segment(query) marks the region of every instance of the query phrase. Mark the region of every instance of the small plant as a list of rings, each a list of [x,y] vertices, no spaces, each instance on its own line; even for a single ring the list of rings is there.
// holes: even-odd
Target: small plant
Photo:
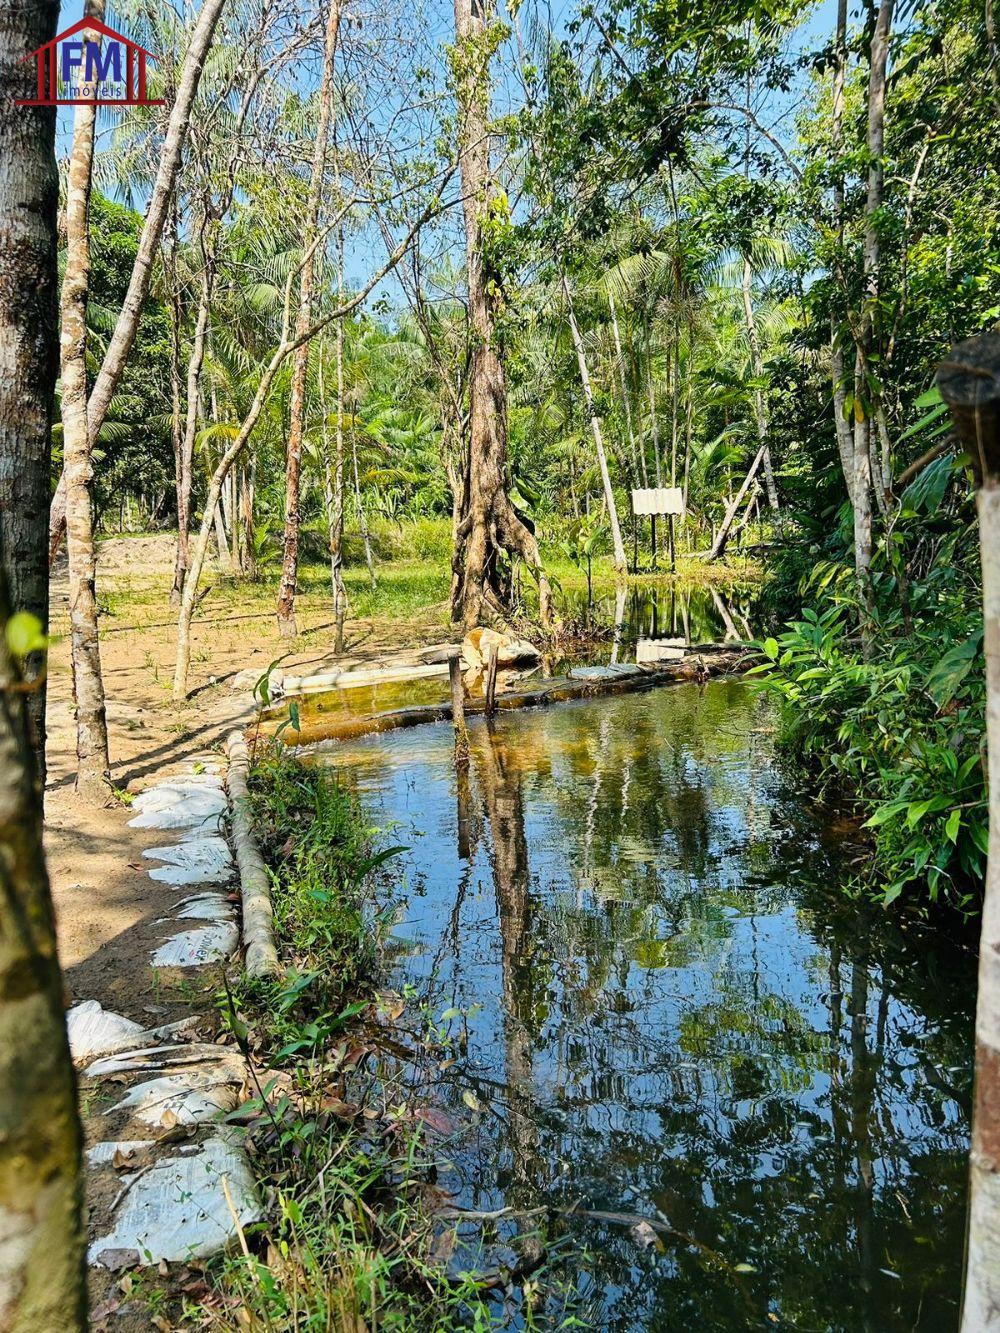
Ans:
[[[929,902],[946,901],[964,911],[978,910],[978,889],[985,867],[988,822],[983,749],[984,676],[981,659],[982,629],[974,626],[942,655],[935,631],[901,637],[875,635],[864,652],[848,603],[840,601],[820,614],[809,608],[781,634],[758,645],[766,660],[752,671],[763,676],[763,685],[784,702],[785,740],[818,769],[821,786],[849,796],[859,805],[874,836],[874,863],[879,895],[888,906],[909,886],[924,886]]]

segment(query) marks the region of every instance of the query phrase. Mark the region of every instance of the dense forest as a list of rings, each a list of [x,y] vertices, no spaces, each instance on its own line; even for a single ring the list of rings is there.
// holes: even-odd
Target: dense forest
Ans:
[[[780,642],[782,687],[802,708],[800,742],[831,778],[859,790],[876,815],[881,868],[892,896],[915,879],[934,897],[972,906],[987,847],[979,749],[983,682],[975,527],[966,470],[932,377],[948,347],[996,322],[992,128],[997,111],[991,19],[976,6],[936,5],[847,11],[735,5],[701,18],[681,5],[567,14],[556,29],[528,11],[476,22],[458,43],[407,33],[402,14],[303,16],[296,7],[271,4],[224,12],[191,114],[188,151],[166,216],[132,352],[94,439],[92,505],[101,530],[143,529],[199,514],[233,578],[280,577],[279,620],[293,629],[297,561],[330,559],[338,613],[346,613],[342,562],[376,564],[407,529],[417,551],[445,561],[457,532],[452,609],[476,623],[480,564],[490,605],[537,612],[537,556],[631,567],[648,537],[629,500],[632,487],[679,486],[685,512],[668,538],[679,554],[718,563],[733,549],[766,557],[770,621],[797,618]],[[88,358],[93,381],[129,283],[144,224],[127,206],[147,197],[161,129],[153,112],[113,125],[95,150]],[[480,378],[506,399],[505,436],[478,436]],[[469,234],[479,293],[466,280],[458,197],[481,199]],[[481,498],[470,493],[469,435],[495,475]],[[202,559],[181,527],[174,597]],[[147,40],[181,60],[184,32],[165,21]],[[491,156],[459,155],[472,136],[489,133]],[[491,536],[473,540],[480,502]]]
[[[844,888],[854,897],[959,933],[985,911],[984,940],[997,937],[986,875],[990,849],[986,657],[997,614],[988,580],[996,419],[980,408],[1000,383],[1000,58],[992,0],[714,0],[596,0],[562,7],[460,0],[447,9],[399,0],[204,0],[200,6],[85,0],[82,18],[119,27],[153,55],[149,105],[104,108],[84,99],[56,123],[44,107],[12,107],[35,131],[0,138],[1,241],[12,260],[0,282],[1,307],[21,338],[0,412],[0,524],[11,618],[0,678],[16,680],[44,784],[47,572],[66,577],[78,792],[99,803],[115,799],[99,551],[106,538],[159,534],[170,541],[173,572],[157,612],[171,624],[173,707],[188,707],[198,623],[210,594],[266,603],[281,654],[301,643],[303,597],[324,601],[335,655],[361,612],[390,623],[418,603],[461,634],[490,624],[549,645],[606,636],[594,593],[634,581],[741,589],[753,610],[727,620],[727,637],[754,643],[753,678],[777,702],[782,744],[811,796],[848,809],[866,846]],[[55,33],[53,5],[0,3],[5,89],[19,89],[21,56]],[[995,977],[984,963],[980,995],[980,1136],[997,1113]],[[24,244],[10,219],[29,179],[54,206],[52,159],[60,171],[52,236]],[[967,1329],[996,1321],[996,1250],[967,1292]],[[634,490],[675,488],[679,512],[653,526],[634,507]],[[996,1195],[996,1153],[981,1136],[982,1200]],[[48,351],[31,342],[27,328],[50,328]]]

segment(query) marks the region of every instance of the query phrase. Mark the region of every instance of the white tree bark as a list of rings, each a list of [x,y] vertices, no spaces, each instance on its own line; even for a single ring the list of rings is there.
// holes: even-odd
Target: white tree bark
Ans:
[[[976,1021],[975,1085],[970,1163],[970,1196],[965,1283],[961,1325],[962,1333],[982,1333],[1000,1329],[1000,336],[988,335],[958,344],[938,371],[938,386],[972,459],[979,517],[987,691],[986,728],[988,747],[989,825],[988,858],[981,923]]]
[[[612,535],[614,568],[619,572],[626,572],[627,560],[623,542],[615,498],[610,477],[600,420],[595,406],[585,349],[575,316],[571,292],[568,281],[564,275],[561,282],[567,305],[567,315],[577,360],[580,377],[600,471]]]
[[[89,219],[96,112],[95,102],[76,106],[66,197],[66,260],[61,299],[61,368],[69,591],[70,641],[77,737],[76,789],[98,799],[106,799],[110,789],[110,767],[104,687],[101,666],[96,588],[96,557],[93,529],[93,467],[88,418],[86,353],[90,265]],[[104,0],[86,0],[85,17],[104,20]],[[100,44],[96,32],[91,40]]]

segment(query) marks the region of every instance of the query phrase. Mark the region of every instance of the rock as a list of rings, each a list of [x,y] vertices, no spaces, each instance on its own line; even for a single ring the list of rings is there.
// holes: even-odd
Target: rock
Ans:
[[[540,651],[528,641],[487,628],[477,628],[468,633],[462,643],[462,659],[466,670],[479,674],[483,672],[492,652],[496,651],[499,668],[511,667],[522,663],[538,661],[541,656]]]
[[[120,1255],[137,1250],[146,1265],[208,1257],[224,1248],[237,1235],[234,1214],[243,1228],[261,1217],[261,1206],[239,1138],[231,1130],[217,1134],[194,1149],[182,1149],[141,1173],[132,1173],[123,1177],[124,1199],[114,1215],[111,1232],[91,1243],[88,1256],[91,1263],[110,1268],[120,1265]],[[223,1186],[226,1179],[232,1212]]]

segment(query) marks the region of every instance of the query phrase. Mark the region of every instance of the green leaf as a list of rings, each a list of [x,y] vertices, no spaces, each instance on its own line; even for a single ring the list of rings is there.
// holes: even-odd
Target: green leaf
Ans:
[[[47,646],[48,641],[41,622],[31,612],[21,611],[13,614],[7,622],[5,635],[8,648],[13,657],[24,658],[36,651],[44,650]]]
[[[951,812],[946,823],[945,830],[946,835],[953,844],[957,843],[958,834],[961,823],[961,810],[956,808]]]
[[[764,641],[763,650],[766,656],[772,661],[778,660],[779,647],[776,638],[770,637]]]

